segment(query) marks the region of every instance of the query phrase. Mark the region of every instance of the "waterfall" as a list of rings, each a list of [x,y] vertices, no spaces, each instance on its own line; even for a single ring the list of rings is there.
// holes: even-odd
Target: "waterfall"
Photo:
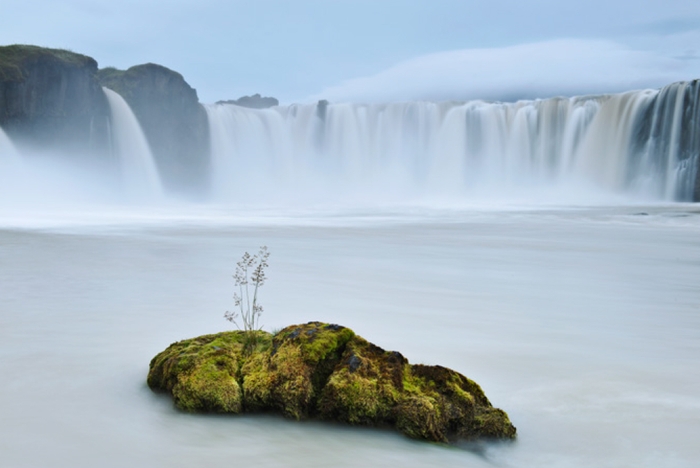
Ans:
[[[12,142],[0,126],[0,171],[5,172],[14,170],[21,166],[22,160],[20,155]]]
[[[121,164],[123,180],[127,194],[133,197],[144,198],[159,198],[162,193],[162,187],[156,164],[144,134],[134,114],[124,99],[117,93],[107,88],[102,88],[109,102],[111,113],[111,135],[113,148]]]
[[[352,104],[319,104],[283,106],[260,110],[227,104],[207,105],[211,136],[213,194],[221,199],[248,200],[306,195],[318,197],[346,194],[371,200],[415,196],[462,196],[484,187],[518,192],[526,187],[584,184],[609,193],[625,193],[663,200],[691,200],[696,189],[700,143],[700,83],[676,83],[659,90],[645,90],[614,95],[560,98],[510,103],[476,101],[464,102],[420,102],[374,105]]]

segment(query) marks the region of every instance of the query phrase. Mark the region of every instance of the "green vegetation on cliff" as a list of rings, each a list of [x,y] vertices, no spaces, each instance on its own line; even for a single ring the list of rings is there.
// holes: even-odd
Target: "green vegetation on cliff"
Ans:
[[[347,327],[317,322],[290,326],[273,335],[260,330],[255,350],[246,352],[244,332],[235,331],[203,336],[174,343],[151,360],[147,384],[155,391],[165,391],[172,395],[176,406],[185,411],[231,413],[273,411],[295,419],[316,418],[369,426],[394,427],[409,437],[438,442],[480,438],[513,439],[517,432],[504,411],[493,407],[477,383],[454,371],[440,366],[412,365],[398,352],[386,351],[360,337]]]
[[[90,57],[62,49],[54,49],[46,48],[30,45],[11,45],[7,46],[0,46],[0,81],[23,81],[26,77],[25,64],[38,61],[53,61],[78,67],[90,66],[91,64],[96,69],[97,63]]]
[[[145,98],[150,94],[154,102],[150,105],[163,104],[170,104],[164,99],[172,97],[176,97],[191,105],[198,104],[197,92],[188,85],[181,74],[158,64],[148,63],[130,67],[126,70],[120,70],[113,67],[107,67],[100,69],[97,73],[98,79],[102,85],[111,89],[120,94],[128,102]]]

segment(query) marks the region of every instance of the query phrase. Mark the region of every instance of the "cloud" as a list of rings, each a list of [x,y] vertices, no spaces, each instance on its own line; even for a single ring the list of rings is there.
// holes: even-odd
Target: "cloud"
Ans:
[[[476,99],[505,101],[563,96],[610,93],[661,86],[677,81],[700,78],[700,60],[684,57],[674,57],[651,51],[636,50],[609,40],[561,39],[499,48],[467,49],[424,55],[398,64],[375,75],[349,80],[327,88],[308,100],[327,99],[333,102],[383,102],[417,100],[471,100]]]
[[[637,26],[635,29],[642,33],[649,33],[659,35],[673,35],[690,31],[696,31],[700,29],[700,17],[694,16],[689,17],[675,17],[655,20],[647,22]]]

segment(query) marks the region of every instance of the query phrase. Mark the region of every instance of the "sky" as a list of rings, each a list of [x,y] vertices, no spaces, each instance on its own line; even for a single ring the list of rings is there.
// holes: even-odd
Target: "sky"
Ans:
[[[278,98],[283,103],[317,100],[371,102],[418,100],[507,100],[542,98],[558,95],[598,94],[661,86],[674,81],[700,78],[700,0],[527,0],[253,0],[0,0],[0,45],[20,43],[68,49],[94,57],[101,66],[127,67],[148,62],[158,63],[181,73],[205,103],[257,93]]]

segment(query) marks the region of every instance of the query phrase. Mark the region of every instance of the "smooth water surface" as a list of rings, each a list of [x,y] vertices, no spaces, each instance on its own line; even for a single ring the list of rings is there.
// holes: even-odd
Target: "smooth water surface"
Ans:
[[[465,210],[448,213],[389,214],[382,216],[255,217],[203,212],[187,218],[146,216],[115,222],[78,223],[58,215],[45,224],[3,220],[0,239],[0,467],[136,467],[247,466],[562,467],[692,467],[700,455],[700,207],[680,204],[663,206],[496,211]],[[184,414],[174,409],[169,398],[153,394],[144,384],[150,359],[173,341],[229,328],[222,315],[232,304],[234,267],[243,250],[254,251],[263,243],[271,249],[269,280],[261,292],[266,330],[312,320],[342,323],[379,346],[400,351],[413,363],[445,364],[479,382],[494,405],[507,411],[519,431],[517,443],[454,448],[412,441],[390,431],[286,420],[270,416],[221,417]]]

